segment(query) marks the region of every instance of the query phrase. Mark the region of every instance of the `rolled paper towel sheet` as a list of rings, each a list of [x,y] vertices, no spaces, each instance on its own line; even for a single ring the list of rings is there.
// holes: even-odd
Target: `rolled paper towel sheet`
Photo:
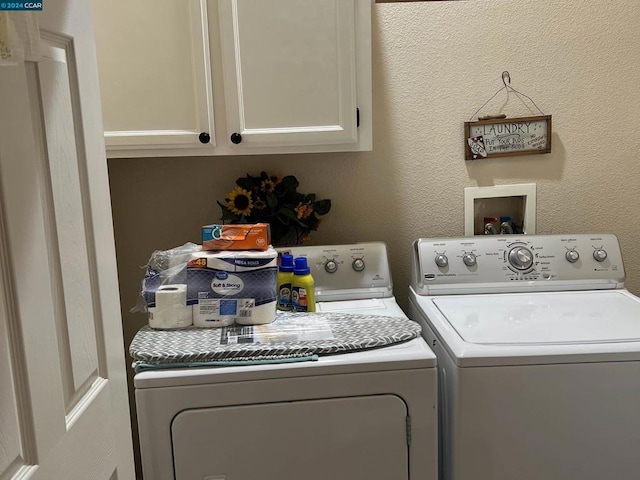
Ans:
[[[186,284],[175,284],[173,285],[163,285],[158,288],[155,295],[155,307],[149,307],[149,324],[151,328],[158,329],[171,329],[188,327],[193,324],[193,307],[186,305],[187,295],[187,288]]]

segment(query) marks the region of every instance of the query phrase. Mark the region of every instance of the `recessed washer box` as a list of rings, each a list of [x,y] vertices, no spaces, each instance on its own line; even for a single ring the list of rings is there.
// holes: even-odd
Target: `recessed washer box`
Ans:
[[[525,184],[503,185],[483,187],[468,187],[464,189],[465,236],[483,235],[485,227],[485,217],[497,218],[498,224],[501,217],[511,217],[517,224],[522,226],[522,233],[533,235],[536,231],[536,183]]]

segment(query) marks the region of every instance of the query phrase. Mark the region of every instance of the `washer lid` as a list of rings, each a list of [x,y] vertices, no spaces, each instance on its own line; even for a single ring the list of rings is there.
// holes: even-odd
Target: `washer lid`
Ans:
[[[454,296],[436,298],[432,301],[465,342],[488,345],[534,345],[640,342],[640,302],[638,298],[616,291],[580,292]]]

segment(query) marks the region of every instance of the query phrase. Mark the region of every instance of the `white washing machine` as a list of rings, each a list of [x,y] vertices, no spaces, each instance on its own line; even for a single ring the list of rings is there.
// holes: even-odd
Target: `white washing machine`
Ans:
[[[435,480],[437,476],[437,390],[436,358],[422,337],[407,342],[375,349],[320,357],[317,361],[208,368],[155,370],[136,373],[134,380],[144,478],[148,480],[205,480],[326,479]],[[297,256],[306,255],[315,279],[318,311],[406,317],[395,301],[385,245],[380,242],[326,247],[298,247],[287,249]]]
[[[409,314],[423,325],[423,334],[438,356],[440,400],[441,478],[448,480],[565,480],[640,479],[640,300],[623,288],[625,275],[620,247],[614,235],[522,235],[432,239],[421,239],[415,242]]]

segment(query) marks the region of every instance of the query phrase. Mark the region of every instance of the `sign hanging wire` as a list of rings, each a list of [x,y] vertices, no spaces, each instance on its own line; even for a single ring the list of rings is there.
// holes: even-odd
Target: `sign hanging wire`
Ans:
[[[506,90],[507,94],[510,92],[514,92],[519,99],[526,105],[522,97],[524,97],[530,101],[535,107],[541,115],[545,115],[541,110],[536,104],[534,100],[525,94],[520,92],[514,88],[510,85],[511,81],[510,75],[508,71],[502,71],[502,79],[504,86],[499,89],[495,93],[492,97],[491,97],[470,117],[470,121],[473,121],[474,117],[492,100],[503,90]]]

